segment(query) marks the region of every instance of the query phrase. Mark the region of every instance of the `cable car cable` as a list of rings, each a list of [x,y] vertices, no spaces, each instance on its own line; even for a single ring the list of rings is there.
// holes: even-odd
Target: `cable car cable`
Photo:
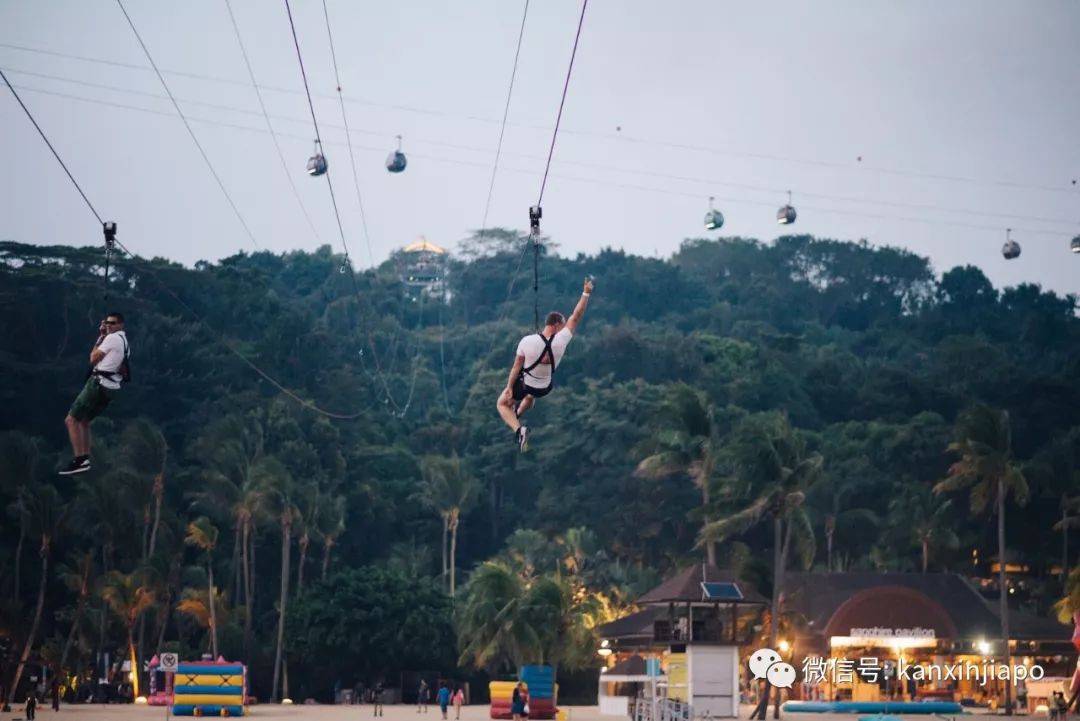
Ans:
[[[355,187],[360,217],[366,245],[369,255],[369,261],[371,268],[375,267],[369,232],[362,200],[355,159],[342,90],[333,38],[326,0],[323,0],[323,8],[326,24],[338,98],[341,109],[346,139],[348,146],[353,178]]]
[[[999,179],[937,173],[873,166],[852,167],[851,164],[825,160],[776,155],[681,143],[657,138],[638,138],[626,135],[569,129],[562,129],[563,133],[589,137],[722,155],[830,168],[854,172],[869,171],[900,176],[954,182],[1017,188],[1042,192],[1073,193],[1075,188],[1021,182]],[[494,124],[499,124],[499,119],[412,106],[382,103],[361,98],[344,98],[348,101],[387,109]],[[22,52],[42,54],[85,62],[145,71],[151,69],[137,64],[73,54],[9,43],[0,43],[0,47]],[[246,85],[245,81],[177,70],[164,70],[165,73],[209,82]],[[295,89],[261,85],[262,90],[292,94],[299,94]],[[551,128],[512,122],[513,127],[547,131]],[[320,99],[333,99],[330,95],[317,94]]]
[[[983,215],[1008,219],[1025,219],[1038,222],[1075,226],[1076,220],[1044,218],[970,210],[950,209],[943,206],[931,206],[811,193],[800,191],[805,195],[846,202],[929,209],[960,214]],[[804,210],[816,210],[836,215],[920,223],[933,226],[966,228],[978,230],[1000,231],[1001,225],[981,225],[956,221],[942,220],[804,205]],[[558,173],[550,177],[558,177],[568,181],[684,198],[702,199],[703,192],[693,192]],[[175,114],[132,105],[15,84],[15,88],[24,91],[103,106],[172,118]],[[265,129],[198,117],[188,116],[191,121],[240,131],[266,133]],[[428,154],[414,154],[418,157],[452,165],[488,169],[488,164]],[[715,196],[720,200],[735,204],[775,207],[773,202],[744,198]],[[1017,227],[1013,229],[1026,235],[1060,236],[1071,231],[1055,231]],[[538,170],[501,166],[505,171],[528,175],[540,175]],[[384,149],[367,146],[353,145],[357,149],[381,154]],[[306,136],[279,133],[279,137],[301,140],[311,140]],[[756,189],[757,187],[731,183],[713,182],[713,184]],[[684,178],[688,182],[709,182],[702,179]],[[329,144],[345,147],[343,143],[330,142]],[[664,178],[662,174],[642,173]],[[590,165],[584,167],[603,167]]]
[[[284,0],[304,85],[307,101],[315,131],[317,142],[321,142],[317,119],[306,71],[303,62],[295,24],[289,0]],[[325,175],[330,193],[335,216],[345,256],[342,270],[348,269],[353,288],[358,304],[362,302],[354,271],[351,266],[351,259],[330,175],[327,171]],[[385,376],[382,371],[371,334],[370,328],[366,328],[368,343],[371,350],[376,373],[382,384],[386,399],[397,410],[401,410],[391,392]]]
[[[168,86],[131,18],[123,4],[123,0],[116,1],[142,49],[189,134],[214,178],[248,237],[259,251],[261,248],[250,228],[244,219],[222,180],[215,169],[208,155],[192,129],[190,124]]]
[[[225,4],[237,41],[242,56],[263,117],[265,121],[285,176],[300,209],[316,241],[321,245],[322,241],[314,222],[298,191],[276,133],[274,129],[248,55],[231,4],[231,0],[225,0]]]
[[[817,193],[805,190],[798,190],[804,196],[862,204],[928,210],[939,212],[1001,218],[1008,221],[1018,220],[1075,226],[1077,220],[1009,213],[871,198],[862,198],[846,195]],[[778,187],[774,187],[657,172],[611,165],[562,159],[560,162],[585,168],[714,186],[729,187],[767,193],[788,192]],[[15,85],[20,89],[41,94],[168,117],[173,114],[131,105],[89,98],[22,85]],[[4,68],[10,72],[91,87],[162,99],[168,98],[158,94],[109,85],[84,82],[47,74],[10,68]],[[210,125],[252,132],[266,132],[262,129],[204,118],[188,116],[189,120]],[[258,112],[232,106],[185,99],[183,102],[228,111],[254,115]],[[492,151],[484,148],[429,140],[420,142],[435,146],[468,151],[472,153]],[[295,123],[306,123],[306,120],[280,115],[271,115],[273,119]],[[386,133],[353,128],[348,132],[383,137]],[[540,159],[544,156],[521,153],[502,153],[528,159]],[[278,132],[277,136],[300,140],[302,136]],[[441,158],[434,158],[442,161],[470,165],[478,164]],[[325,127],[340,129],[344,126],[324,123]],[[378,149],[365,146],[355,146],[373,152]],[[431,158],[434,156],[416,155],[422,158]]]

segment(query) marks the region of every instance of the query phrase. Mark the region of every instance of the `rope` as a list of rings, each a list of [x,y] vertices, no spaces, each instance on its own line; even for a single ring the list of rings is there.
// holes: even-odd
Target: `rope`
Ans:
[[[542,202],[556,141],[558,135],[569,84],[575,59],[588,0],[583,0],[582,7],[571,56],[565,80],[554,130],[546,163],[537,206],[542,206]]]
[[[94,216],[100,224],[104,225],[104,221],[87,196],[34,117],[4,73],[0,69],[0,76],[3,80],[35,128],[64,171]]]
[[[540,248],[538,232],[534,232],[531,236],[533,251],[534,269],[534,283],[533,287],[534,293],[534,324],[538,332],[540,330],[539,317],[539,248]]]
[[[373,269],[375,266],[366,217],[364,210],[358,178],[357,168],[355,159],[344,101],[336,56],[326,0],[322,1],[335,77],[337,93],[343,119],[346,141],[347,141],[353,178],[356,191],[361,223],[368,252],[370,265]]]
[[[256,249],[261,250],[260,246],[214,167],[208,155],[195,134],[190,124],[168,86],[131,18],[123,4],[123,0],[116,0],[127,21],[160,82],[215,180],[247,235]]]
[[[299,193],[273,126],[263,98],[261,90],[256,80],[250,60],[243,42],[230,0],[224,0],[252,86],[256,94],[261,111],[264,118],[286,178],[294,196],[314,237],[318,243],[322,243],[319,233]]]
[[[500,130],[495,156],[480,232],[481,238],[485,232],[494,190],[497,172],[502,149],[511,101],[519,60],[529,6],[529,0],[525,0],[524,7],[508,90]]]

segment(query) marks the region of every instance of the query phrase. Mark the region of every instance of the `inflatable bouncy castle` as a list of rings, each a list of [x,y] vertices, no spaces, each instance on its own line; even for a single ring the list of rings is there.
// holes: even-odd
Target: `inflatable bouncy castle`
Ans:
[[[240,663],[230,663],[219,657],[217,661],[192,662],[180,663],[175,678],[173,690],[174,698],[172,713],[177,716],[241,716],[245,714],[247,701],[246,692],[246,668]]]

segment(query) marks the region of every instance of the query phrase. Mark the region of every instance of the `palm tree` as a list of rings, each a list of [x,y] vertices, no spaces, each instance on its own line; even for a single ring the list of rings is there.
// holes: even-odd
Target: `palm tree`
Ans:
[[[235,532],[234,561],[239,554],[240,568],[235,570],[241,571],[245,610],[244,625],[244,641],[245,657],[250,663],[255,596],[255,567],[256,533],[258,525],[269,518],[269,490],[264,480],[273,472],[266,465],[272,462],[262,456],[261,428],[242,425],[238,420],[227,424],[220,430],[224,435],[223,443],[205,448],[204,460],[211,467],[202,474],[202,489],[192,494],[193,504],[208,513],[228,514]]]
[[[133,670],[140,668],[135,648],[134,631],[135,624],[145,611],[154,604],[154,597],[148,586],[143,583],[140,572],[124,573],[114,569],[105,578],[101,592],[102,598],[108,606],[123,622],[127,631],[129,656]],[[140,674],[132,672],[135,696],[139,697],[139,682]]]
[[[215,659],[218,655],[217,622],[214,602],[215,592],[213,569],[213,554],[218,542],[219,532],[207,517],[203,516],[188,524],[187,533],[184,540],[186,544],[202,550],[206,555],[208,578],[207,592],[209,609],[209,623],[211,643],[211,653]]]
[[[823,458],[817,453],[807,454],[804,440],[790,425],[786,417],[775,414],[763,414],[749,418],[739,425],[729,450],[736,475],[727,489],[733,500],[742,504],[742,508],[707,524],[700,533],[700,543],[721,541],[744,532],[769,518],[773,526],[773,582],[769,640],[770,648],[775,648],[778,636],[784,572],[790,553],[797,550],[803,568],[810,568],[816,551],[812,527],[804,505],[807,490],[822,476]],[[764,720],[769,698],[768,684],[755,715]]]
[[[299,554],[297,566],[297,581],[294,595],[298,597],[302,592],[304,576],[304,569],[307,559],[308,551],[313,535],[318,535],[317,520],[321,505],[323,501],[321,489],[316,481],[310,481],[301,485],[297,490],[296,496],[297,500],[295,521],[296,525]]]
[[[444,578],[449,572],[449,592],[452,597],[456,594],[456,553],[457,537],[462,514],[468,511],[475,502],[479,486],[464,463],[455,455],[450,457],[428,456],[422,459],[421,466],[423,478],[419,500],[439,514],[443,521],[442,544]],[[449,546],[446,540],[449,534]]]
[[[12,695],[17,688],[34,644],[40,624],[44,606],[49,575],[49,560],[53,542],[65,522],[68,510],[56,489],[49,484],[36,484],[23,488],[24,504],[27,510],[29,534],[39,539],[39,557],[41,565],[38,591],[35,609],[21,654],[12,679],[7,687]]]
[[[321,571],[321,579],[326,580],[333,549],[338,539],[345,531],[345,518],[346,498],[340,495],[324,498],[320,508],[317,523],[319,530],[319,534],[323,544],[323,555]]]
[[[1024,472],[1031,484],[1057,499],[1062,518],[1054,524],[1053,530],[1062,532],[1062,556],[1060,577],[1064,586],[1069,566],[1069,532],[1080,529],[1080,495],[1075,495],[1080,487],[1080,427],[1074,427],[1039,452],[1034,462],[1024,468]]]
[[[663,478],[678,474],[688,475],[702,494],[703,526],[709,526],[711,519],[708,511],[711,501],[711,489],[722,446],[723,435],[717,414],[705,395],[684,384],[677,384],[671,388],[659,411],[659,427],[645,447],[648,454],[638,464],[636,474],[648,478]],[[716,543],[710,539],[704,543],[707,561],[711,566],[716,564]]]
[[[267,491],[269,502],[278,521],[281,535],[281,556],[280,593],[278,607],[278,622],[274,670],[271,697],[279,701],[283,698],[279,693],[283,664],[284,635],[291,567],[290,559],[293,530],[301,515],[294,501],[295,488],[289,471],[276,458],[267,458],[260,467],[258,481]]]
[[[1007,598],[1005,516],[1005,504],[1009,494],[1021,506],[1027,503],[1029,492],[1027,481],[1012,457],[1010,419],[1007,411],[995,409],[985,404],[977,404],[961,414],[956,425],[956,440],[949,445],[947,450],[960,458],[950,466],[947,478],[934,486],[935,493],[946,493],[970,488],[970,506],[973,513],[979,515],[988,512],[997,513],[998,525],[999,606],[1004,663],[1011,668],[1011,651],[1009,647],[1009,624]],[[1005,680],[1005,707],[1007,716],[1012,714],[1011,683]]]
[[[11,496],[15,499],[8,507],[9,515],[17,519],[19,526],[19,535],[14,558],[13,601],[18,604],[20,600],[21,569],[24,543],[27,536],[27,526],[30,521],[25,504],[25,498],[21,491],[30,486],[36,476],[39,457],[38,447],[32,438],[21,432],[14,431],[0,434],[0,483],[7,496]]]
[[[1076,626],[1080,626],[1080,565],[1076,565],[1067,575],[1064,586],[1064,596],[1055,603],[1058,620],[1064,623],[1072,623]],[[1076,688],[1068,701],[1066,708],[1071,708],[1077,701],[1080,696],[1080,688]]]
[[[457,621],[461,656],[458,664],[469,664],[478,669],[495,669],[507,665],[517,668],[526,663],[545,663],[555,667],[580,668],[591,660],[595,644],[590,619],[597,617],[594,599],[586,594],[576,594],[571,584],[551,574],[527,580],[503,563],[488,561],[474,571],[466,587],[464,601],[458,608]]]
[[[929,564],[930,552],[932,547],[954,550],[959,547],[959,540],[953,528],[954,523],[951,517],[952,500],[948,499],[943,500],[937,496],[931,488],[922,488],[910,489],[890,502],[889,507],[894,526],[901,529],[907,529],[913,539],[921,549],[922,573],[927,573]]]
[[[176,611],[190,617],[199,627],[212,631],[217,628],[225,628],[229,622],[231,616],[228,597],[219,589],[215,587],[213,597],[210,596],[207,589],[185,588],[176,606]],[[208,644],[212,643],[213,634],[207,633]]]
[[[71,566],[61,566],[59,574],[66,587],[77,594],[77,601],[75,613],[71,626],[61,657],[59,667],[62,673],[65,668],[70,651],[74,644],[78,627],[85,609],[86,602],[90,594],[90,580],[94,570],[94,557],[95,553],[93,549],[84,551],[74,558]]]
[[[128,424],[121,435],[118,457],[119,465],[127,472],[133,475],[140,486],[148,483],[149,493],[144,495],[150,502],[142,509],[144,530],[142,548],[144,561],[155,552],[164,493],[164,476],[168,453],[168,445],[161,430],[147,419],[138,419]]]

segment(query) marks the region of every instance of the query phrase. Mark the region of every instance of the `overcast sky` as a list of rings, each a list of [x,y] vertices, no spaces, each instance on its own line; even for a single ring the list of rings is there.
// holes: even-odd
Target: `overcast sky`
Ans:
[[[611,246],[639,254],[669,256],[685,238],[709,235],[701,223],[711,194],[727,219],[721,233],[770,240],[779,234],[774,215],[790,188],[800,215],[791,232],[901,246],[931,257],[937,273],[959,264],[977,264],[998,286],[1030,281],[1061,292],[1080,292],[1080,255],[1069,254],[1068,242],[1080,229],[1080,2],[1069,0],[832,1],[590,0],[544,203],[543,229],[570,255]],[[420,236],[450,247],[481,223],[522,11],[518,0],[328,0],[328,5],[374,261]],[[118,221],[121,239],[134,251],[190,263],[254,249],[168,100],[114,0],[0,0],[0,63],[104,217]],[[341,244],[325,180],[304,174],[314,135],[284,4],[275,0],[230,0],[294,182],[316,228],[313,234],[288,183],[247,74],[224,0],[124,0],[127,9],[260,247],[277,252]],[[532,0],[488,225],[528,228],[527,207],[535,202],[581,5],[578,0]],[[100,229],[5,87],[0,96],[0,238],[33,243],[99,244]],[[293,10],[349,247],[358,267],[369,265],[320,0],[293,0]],[[390,175],[382,165],[400,133],[410,162],[404,174]],[[999,253],[1008,226],[1024,249],[1021,259],[1006,262]]]

